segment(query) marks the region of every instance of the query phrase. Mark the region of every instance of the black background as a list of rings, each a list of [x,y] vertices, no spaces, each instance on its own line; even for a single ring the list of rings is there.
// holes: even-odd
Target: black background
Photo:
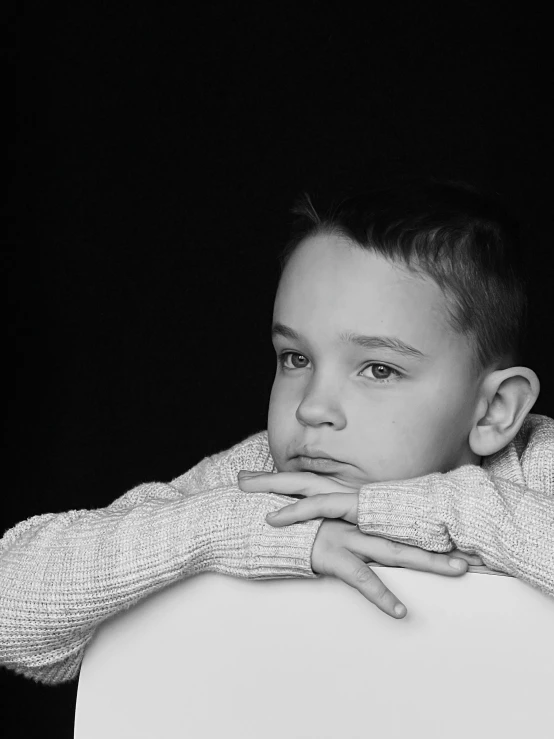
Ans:
[[[10,481],[2,493],[1,531],[28,517],[45,512],[105,506],[140,481],[170,480],[204,458],[264,428],[275,364],[269,331],[277,273],[276,257],[288,234],[292,202],[303,189],[324,199],[343,188],[361,186],[369,174],[400,170],[475,179],[507,196],[522,223],[533,284],[528,364],[539,374],[543,392],[533,411],[554,416],[551,300],[553,167],[551,89],[552,47],[546,15],[494,12],[481,2],[433,4],[337,4],[308,2],[296,4],[176,3],[162,7],[125,3],[23,5],[7,26],[17,29],[17,53],[3,57],[17,64],[17,183],[7,215],[18,212],[12,259],[5,261],[10,312],[7,334],[16,372],[15,393],[7,386],[6,445]],[[13,720],[11,736],[71,736],[77,683],[45,687],[1,669],[0,682],[4,728]]]

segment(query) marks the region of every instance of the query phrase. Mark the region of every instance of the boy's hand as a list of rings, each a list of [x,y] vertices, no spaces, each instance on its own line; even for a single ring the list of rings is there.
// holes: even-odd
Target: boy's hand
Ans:
[[[407,568],[451,576],[458,576],[467,572],[467,563],[461,559],[438,553],[431,552],[409,545],[374,536],[364,534],[353,524],[340,520],[326,520],[321,525],[316,536],[312,552],[312,570],[318,574],[330,575],[338,578],[358,590],[361,594],[385,613],[395,618],[403,618],[407,612],[406,606],[389,590],[369,566],[367,562],[374,562],[383,565]]]
[[[322,517],[331,518],[341,518],[356,525],[358,518],[358,489],[347,486],[332,479],[309,472],[255,473],[249,478],[246,472],[240,471],[238,479],[240,489],[249,492],[273,492],[279,494],[300,496],[304,498],[296,503],[287,505],[273,514],[268,514],[267,522],[274,526],[285,526],[294,523]]]
[[[248,479],[239,475],[239,488],[248,492],[271,492],[290,495],[299,494],[309,497],[284,507],[277,513],[277,519],[268,517],[266,522],[279,526],[289,525],[296,522],[319,518],[345,520],[324,520],[319,529],[312,552],[312,569],[318,574],[335,576],[358,590],[361,594],[383,611],[396,619],[406,616],[406,608],[366,564],[372,561],[385,565],[408,568],[452,576],[464,574],[467,570],[467,563],[482,564],[481,558],[455,550],[448,554],[433,553],[410,545],[364,534],[354,525],[357,521],[358,492],[333,480],[307,472],[288,473],[262,473]]]

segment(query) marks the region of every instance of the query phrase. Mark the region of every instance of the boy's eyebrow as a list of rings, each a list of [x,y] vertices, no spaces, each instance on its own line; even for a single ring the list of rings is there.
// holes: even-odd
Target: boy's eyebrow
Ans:
[[[350,331],[344,331],[339,333],[339,341],[344,344],[354,344],[368,349],[381,348],[385,348],[390,349],[402,355],[418,358],[426,358],[427,355],[414,347],[395,337],[383,336],[371,336],[357,333]],[[301,341],[301,335],[296,331],[290,327],[276,321],[272,326],[271,337],[280,336],[297,341]]]

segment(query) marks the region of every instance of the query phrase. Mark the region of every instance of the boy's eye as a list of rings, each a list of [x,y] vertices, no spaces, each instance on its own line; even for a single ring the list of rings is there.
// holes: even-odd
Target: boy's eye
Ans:
[[[380,363],[372,363],[365,368],[367,369],[371,369],[374,378],[378,380],[385,380],[389,379],[392,373],[397,371],[387,365]]]
[[[281,366],[286,369],[301,369],[305,367],[285,367],[285,364],[288,357],[295,358],[295,362],[299,357],[303,360],[307,361],[304,355],[299,354],[292,352],[284,352],[278,356],[278,360]]]
[[[402,376],[399,371],[381,362],[372,362],[365,366],[363,371],[370,370],[371,376],[367,379],[372,379],[377,382],[384,384],[398,379]],[[304,355],[289,351],[281,353],[278,357],[279,364],[284,371],[292,371],[305,368],[305,362],[309,362]],[[286,366],[286,362],[289,355],[293,362],[300,362],[300,366]]]

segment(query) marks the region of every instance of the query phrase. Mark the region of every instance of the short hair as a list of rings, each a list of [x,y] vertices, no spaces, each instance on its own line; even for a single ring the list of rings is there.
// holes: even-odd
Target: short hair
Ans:
[[[356,245],[404,266],[416,274],[430,276],[441,289],[446,299],[448,323],[453,330],[468,337],[473,350],[473,368],[477,373],[490,368],[504,368],[521,363],[528,316],[527,286],[518,224],[498,197],[466,182],[412,177],[375,189],[346,197],[320,216],[306,192],[295,204],[292,236],[278,257],[280,265],[280,277],[297,247],[308,237],[324,233],[345,237]]]

